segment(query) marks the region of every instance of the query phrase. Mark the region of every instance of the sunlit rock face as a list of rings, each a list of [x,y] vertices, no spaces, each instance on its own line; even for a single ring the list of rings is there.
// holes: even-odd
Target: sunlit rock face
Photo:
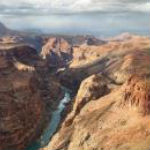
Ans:
[[[64,67],[68,66],[72,60],[73,56],[73,46],[86,45],[101,45],[106,43],[107,42],[96,38],[93,36],[64,36],[62,35],[54,37],[56,36],[54,36],[45,38],[43,46],[41,51],[40,54],[43,59],[46,60],[46,61],[49,66]]]
[[[68,105],[69,110],[65,110],[63,117],[61,119],[58,130],[47,146],[40,149],[45,150],[106,150],[149,150],[150,140],[150,97],[149,93],[150,87],[150,51],[150,42],[149,38],[125,34],[108,40],[96,45],[97,39],[86,40],[82,37],[74,38],[74,42],[64,38],[51,38],[45,43],[39,56],[34,48],[28,45],[21,43],[12,37],[6,37],[1,40],[0,45],[0,144],[0,150],[22,150],[32,144],[41,137],[43,131],[51,119],[51,115],[56,109],[63,95],[60,83],[55,79],[58,78],[62,84],[72,89],[76,95],[70,105]],[[58,67],[66,67],[61,71],[56,73],[50,69],[54,67],[56,72]],[[81,43],[79,39],[84,39]]]
[[[71,46],[67,41],[62,38],[57,38],[53,37],[55,38],[50,38],[47,42],[43,47],[41,53],[41,57],[46,60],[47,64],[52,65],[50,66],[63,67],[72,59],[72,53],[71,49],[72,50]]]
[[[130,75],[138,74],[142,75],[150,73],[149,72],[148,68],[150,64],[149,63],[149,38],[145,37],[141,37],[136,35],[128,35],[128,36],[125,34],[109,40],[108,41],[107,43],[98,46],[92,45],[93,46],[85,45],[77,46],[73,47],[73,58],[70,64],[68,69],[67,69],[63,72],[59,74],[58,75],[63,84],[64,84],[71,87],[79,86],[81,81],[90,75],[99,73],[104,74],[119,84],[123,83],[127,80]],[[126,38],[123,41],[122,37]],[[141,71],[138,71],[140,67]]]
[[[150,71],[150,42],[149,38],[136,36],[127,36],[123,41],[122,36],[109,40],[108,44],[97,46],[81,46],[73,50],[73,61],[68,70],[62,74],[63,82],[68,78],[74,80],[78,80],[80,85],[71,110],[58,131],[53,137],[48,146],[42,149],[47,150],[103,150],[149,150],[150,142],[150,97],[149,93],[150,87],[150,77],[149,79]],[[81,59],[77,57],[81,52],[85,57]],[[70,85],[74,82],[70,81]]]
[[[56,108],[58,101],[64,95],[60,87],[60,84],[46,74],[44,66],[46,67],[37,54],[36,50],[29,46],[21,45],[15,45],[12,47],[8,47],[8,45],[3,46],[0,50],[0,150],[22,150],[26,147],[34,142],[39,138],[43,130],[46,126],[53,110]]]
[[[124,92],[123,106],[124,105],[128,105],[130,107],[135,107],[139,113],[143,113],[141,114],[146,115],[150,113],[150,91],[149,93],[150,89],[150,80],[145,77],[141,77],[134,75],[136,76],[131,76],[131,78],[129,78],[127,82],[126,82],[122,88]]]

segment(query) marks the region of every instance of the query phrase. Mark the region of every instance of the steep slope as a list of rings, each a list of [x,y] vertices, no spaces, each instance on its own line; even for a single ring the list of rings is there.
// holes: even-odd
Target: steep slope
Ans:
[[[58,67],[64,67],[72,58],[72,50],[71,46],[67,41],[62,38],[50,38],[43,47],[41,53],[41,57],[46,60],[47,64],[52,65]]]
[[[19,33],[19,32],[12,30],[8,28],[2,23],[0,21],[0,38],[1,36],[10,35],[14,35]]]
[[[98,39],[93,36],[88,35],[86,36],[76,36],[54,35],[50,35],[48,36],[43,36],[44,42],[42,49],[40,55],[41,53],[42,58],[46,60],[48,65],[49,64],[50,64],[54,66],[57,66],[58,68],[63,67],[68,67],[68,66],[71,62],[73,58],[73,46],[86,45],[102,45],[108,42],[105,41],[100,39]]]
[[[5,34],[7,29],[6,28],[1,22],[0,24],[0,36]]]
[[[37,34],[33,32],[15,31],[17,30],[10,29],[4,25],[4,24],[0,22],[0,46],[4,44],[11,45],[15,43],[19,44],[23,44],[30,45],[36,49],[38,51],[40,51],[43,43],[43,39],[42,35]]]
[[[78,87],[81,81],[87,77],[91,76],[90,75],[98,73],[105,74],[115,82],[119,84],[123,83],[131,74],[135,74],[136,72],[140,73],[141,75],[146,73],[145,72],[149,73],[148,72],[149,62],[148,64],[149,59],[148,57],[150,44],[149,42],[149,38],[136,36],[131,36],[128,40],[118,41],[111,40],[107,43],[99,46],[91,46],[83,45],[76,47],[73,48],[73,58],[69,67],[69,68],[64,71],[60,72],[57,74],[63,84],[69,87],[73,88],[77,86]],[[142,70],[139,72],[139,68]]]
[[[73,110],[68,116],[64,122],[60,130],[54,137],[50,143],[48,150],[63,149],[73,150],[71,149],[96,150],[106,149],[115,150],[122,150],[126,149],[131,150],[148,150],[150,143],[150,130],[149,125],[150,121],[150,117],[148,114],[149,110],[149,105],[145,106],[140,104],[149,103],[150,99],[145,98],[143,97],[149,97],[149,92],[150,86],[146,88],[148,89],[143,88],[143,84],[140,84],[141,80],[137,77],[133,77],[126,83],[120,88],[118,88],[103,97],[102,98],[103,94],[97,99],[88,97],[84,94],[87,89],[86,83],[91,82],[92,78],[90,78],[84,81],[81,86],[74,105]],[[130,91],[135,90],[129,99],[128,93],[123,92],[130,87]],[[137,92],[137,85],[140,89],[140,95],[134,95]],[[94,82],[88,87],[90,88],[96,84],[98,83]],[[147,112],[147,115],[143,116],[143,111],[138,110],[143,110]],[[135,87],[133,89],[132,83],[130,85],[130,81],[135,83]],[[136,97],[130,101],[130,99],[133,95]],[[150,84],[149,79],[147,82],[149,86]],[[140,99],[139,102],[135,100],[135,99]],[[103,90],[103,88],[99,88],[99,90]],[[80,93],[83,93],[81,98]],[[137,84],[137,78],[139,82]],[[86,102],[82,102],[85,100],[86,98]],[[144,99],[141,99],[142,96]],[[129,106],[128,101],[130,104]]]
[[[51,140],[48,146],[41,150],[149,150],[150,142],[150,96],[149,92],[150,88],[150,42],[149,38],[136,36],[132,36],[124,40],[109,41],[109,43],[101,46],[82,46],[73,51],[73,60],[70,68],[61,74],[59,74],[63,83],[73,87],[74,81],[75,79],[78,83],[78,87],[81,81],[80,87],[73,103],[71,111],[61,125],[58,131]],[[85,57],[80,60],[76,56],[82,53]]]
[[[54,111],[59,101],[63,95],[63,93],[61,90],[60,84],[51,77],[46,73],[46,65],[42,62],[37,54],[36,50],[26,45],[15,45],[12,47],[8,47],[8,45],[3,45],[0,50],[0,150],[23,150],[27,146],[31,144],[40,137],[43,130],[46,126],[50,118],[52,111]]]

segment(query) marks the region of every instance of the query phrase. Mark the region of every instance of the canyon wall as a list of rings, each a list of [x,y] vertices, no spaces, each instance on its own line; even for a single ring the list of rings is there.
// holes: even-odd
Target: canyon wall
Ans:
[[[71,105],[71,109],[67,116],[61,125],[60,128],[51,140],[48,146],[41,150],[149,150],[150,142],[150,92],[150,40],[146,37],[128,35],[124,35],[119,37],[111,39],[105,44],[98,46],[94,46],[82,45],[73,49],[73,59],[69,68],[59,74],[62,83],[67,85],[73,88],[75,80],[79,89],[75,98]]]
[[[63,97],[63,92],[59,83],[52,77],[46,72],[47,68],[38,55],[35,49],[29,46],[25,45],[19,45],[15,44],[11,47],[6,44],[0,48],[0,150],[22,150],[34,142],[39,138],[47,124],[50,121],[51,113],[56,109],[60,99]]]

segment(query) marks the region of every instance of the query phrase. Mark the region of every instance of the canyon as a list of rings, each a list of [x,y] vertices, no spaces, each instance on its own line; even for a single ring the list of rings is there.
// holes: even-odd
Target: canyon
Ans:
[[[134,35],[124,34],[111,39],[104,44],[97,46],[82,45],[74,48],[73,51],[73,59],[69,67],[64,71],[59,73],[58,77],[62,83],[71,88],[77,87],[77,93],[71,105],[71,109],[65,118],[56,134],[52,138],[48,146],[41,150],[76,150],[74,149],[83,150],[149,150],[150,142],[150,130],[149,126],[150,122],[150,118],[149,114],[150,110],[150,96],[149,92],[150,88],[150,53],[149,49],[150,43],[149,38]]]
[[[26,33],[20,34],[16,33],[2,32],[0,39],[0,150],[33,150],[31,147],[37,141],[41,144],[35,150],[149,150],[150,146],[150,78],[150,41],[149,37],[134,35],[127,33],[108,39],[99,39],[92,36],[40,35],[32,35]],[[65,100],[66,91],[61,87],[65,87],[71,91],[69,100]],[[44,144],[40,143],[43,136],[46,140]],[[4,30],[4,26],[0,25],[0,32]],[[49,129],[54,131],[49,133]],[[45,136],[45,132],[50,135]]]

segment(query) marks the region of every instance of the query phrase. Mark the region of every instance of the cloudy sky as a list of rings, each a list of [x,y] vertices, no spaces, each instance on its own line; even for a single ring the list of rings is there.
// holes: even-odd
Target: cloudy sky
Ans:
[[[38,13],[42,14],[51,13],[76,13],[82,12],[105,11],[128,11],[145,12],[149,12],[150,10],[150,2],[147,1],[149,0],[0,0],[0,13],[3,14],[13,14],[11,13],[18,14],[27,14]]]
[[[17,30],[36,31],[44,33],[75,34],[90,34],[98,36],[113,36],[125,32],[129,32],[136,33],[144,35],[148,35],[150,31],[150,23],[149,19],[150,11],[150,0],[0,0],[0,22],[4,23],[8,27]]]

